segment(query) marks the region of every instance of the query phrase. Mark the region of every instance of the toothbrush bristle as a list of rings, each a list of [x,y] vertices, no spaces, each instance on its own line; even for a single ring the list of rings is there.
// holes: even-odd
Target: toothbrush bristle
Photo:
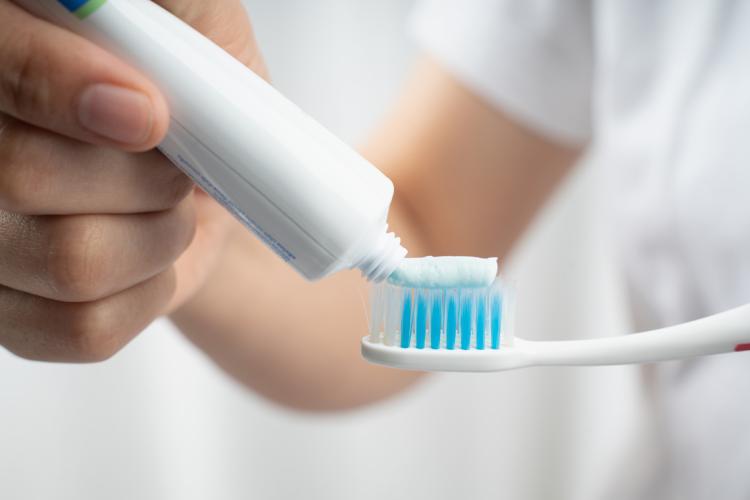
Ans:
[[[503,307],[504,303],[503,288],[499,280],[488,287],[439,289],[431,288],[406,288],[386,283],[375,285],[372,290],[370,332],[371,341],[404,348],[427,349],[470,350],[498,349],[504,344],[510,343],[510,338],[504,328]]]

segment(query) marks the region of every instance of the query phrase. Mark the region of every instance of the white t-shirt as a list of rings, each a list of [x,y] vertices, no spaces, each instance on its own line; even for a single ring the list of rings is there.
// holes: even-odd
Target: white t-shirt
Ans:
[[[604,3],[579,0],[426,0],[418,7],[413,28],[422,47],[470,88],[518,120],[560,142],[590,144],[592,160],[606,168],[610,182],[614,234],[627,280],[635,325],[640,329],[674,324],[750,302],[750,2],[723,0],[612,0]],[[750,496],[750,354],[733,354],[679,363],[668,363],[644,368],[644,380],[652,394],[654,422],[653,463],[645,477],[616,487],[608,498],[749,500]]]

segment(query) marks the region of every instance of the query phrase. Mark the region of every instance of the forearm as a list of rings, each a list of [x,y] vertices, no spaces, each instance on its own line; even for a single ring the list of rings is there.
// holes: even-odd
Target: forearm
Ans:
[[[468,89],[429,59],[420,62],[395,106],[365,146],[365,155],[392,179],[396,187],[396,197],[404,206],[430,253],[437,255],[466,255],[504,257],[518,239],[543,204],[576,162],[583,147],[559,144],[525,126],[512,116],[497,109]]]
[[[367,284],[356,271],[343,272],[316,283],[307,282],[243,228],[237,224],[221,261],[201,292],[171,317],[184,334],[228,372],[247,386],[272,399],[291,406],[308,409],[334,409],[355,406],[385,397],[407,386],[418,378],[418,374],[386,369],[367,364],[358,354],[360,338],[366,334]],[[390,217],[396,230],[404,227],[397,208]],[[417,253],[424,249],[413,236],[410,248]]]

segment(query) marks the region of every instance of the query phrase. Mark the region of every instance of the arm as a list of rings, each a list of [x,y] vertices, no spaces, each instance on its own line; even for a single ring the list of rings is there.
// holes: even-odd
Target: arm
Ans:
[[[575,161],[580,151],[550,141],[517,123],[467,90],[432,62],[422,60],[391,114],[364,148],[365,155],[395,182],[396,191],[389,222],[413,256],[428,254],[504,255]],[[367,365],[359,356],[359,338],[366,334],[366,285],[356,272],[343,273],[314,284],[305,282],[238,225],[231,233],[228,249],[203,289],[172,316],[182,331],[222,367],[251,388],[281,403],[308,409],[344,408],[383,398],[413,383],[420,375]]]

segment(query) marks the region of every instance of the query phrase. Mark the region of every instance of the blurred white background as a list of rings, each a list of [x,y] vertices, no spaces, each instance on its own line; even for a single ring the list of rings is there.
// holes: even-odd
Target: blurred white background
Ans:
[[[61,366],[30,363],[0,352],[0,498],[4,500],[173,499],[442,499],[585,499],[598,497],[597,482],[606,483],[617,470],[606,468],[634,428],[637,371],[627,368],[571,369],[539,369],[488,375],[439,375],[397,399],[359,411],[336,415],[308,415],[290,412],[268,403],[231,382],[165,322],[158,322],[110,362],[94,366]],[[247,0],[275,84],[302,107],[354,145],[363,138],[387,107],[416,54],[405,27],[412,2],[401,0],[357,0],[279,1]],[[590,164],[581,170],[552,204],[513,258],[511,267],[519,282],[518,334],[532,338],[559,338],[613,335],[625,330],[596,199],[596,168]],[[578,481],[582,474],[595,481]]]

